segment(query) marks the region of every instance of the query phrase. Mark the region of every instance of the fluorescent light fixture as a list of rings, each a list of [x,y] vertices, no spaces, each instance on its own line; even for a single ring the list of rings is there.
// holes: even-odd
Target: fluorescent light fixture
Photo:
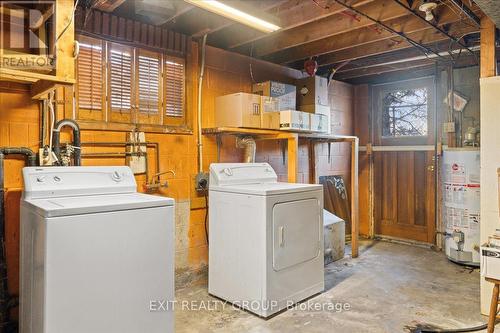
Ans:
[[[233,7],[227,5],[219,1],[215,0],[184,0],[187,2],[211,12],[225,17],[238,22],[256,29],[266,33],[270,33],[279,30],[281,27],[269,22],[251,15]]]

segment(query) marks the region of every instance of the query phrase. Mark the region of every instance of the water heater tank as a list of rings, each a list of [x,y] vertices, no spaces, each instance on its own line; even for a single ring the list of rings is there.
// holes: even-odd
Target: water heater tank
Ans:
[[[441,180],[442,186],[442,220],[446,232],[445,245],[446,254],[449,259],[457,263],[475,266],[479,266],[480,260],[480,236],[479,232],[480,220],[480,155],[479,148],[450,148],[443,151]]]

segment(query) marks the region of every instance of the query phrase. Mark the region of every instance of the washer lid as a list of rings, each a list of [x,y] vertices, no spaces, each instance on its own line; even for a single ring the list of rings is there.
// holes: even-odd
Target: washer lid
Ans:
[[[289,183],[285,183],[278,182],[274,183],[267,183],[245,184],[234,185],[220,186],[211,186],[210,191],[228,192],[235,193],[266,196],[267,195],[276,195],[281,194],[294,193],[323,190],[323,185],[319,184],[309,184]]]
[[[149,195],[138,193],[128,193],[126,194],[114,194],[102,195],[84,196],[62,197],[24,200],[22,203],[27,205],[37,213],[45,217],[53,217],[97,213],[137,209],[170,206],[174,205],[174,199],[159,196]]]

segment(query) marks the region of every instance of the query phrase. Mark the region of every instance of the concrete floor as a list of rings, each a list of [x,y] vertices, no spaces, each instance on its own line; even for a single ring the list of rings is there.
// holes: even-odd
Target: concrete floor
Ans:
[[[348,304],[350,309],[333,310],[327,306],[322,310],[298,308],[286,311],[268,320],[261,319],[251,314],[224,304],[207,294],[206,280],[177,291],[177,303],[175,312],[176,332],[188,333],[201,332],[253,332],[257,333],[284,332],[412,332],[411,328],[424,323],[433,327],[454,328],[476,326],[488,320],[479,314],[479,272],[449,262],[442,253],[418,247],[379,241],[363,241],[359,258],[352,260],[349,254],[344,259],[328,265],[325,269],[325,292],[311,299],[314,304]]]

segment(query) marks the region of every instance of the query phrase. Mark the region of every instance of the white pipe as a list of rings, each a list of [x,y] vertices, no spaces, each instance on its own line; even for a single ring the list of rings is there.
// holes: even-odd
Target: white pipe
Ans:
[[[202,87],[204,74],[205,60],[205,51],[207,35],[205,34],[202,39],[201,52],[201,65],[198,86],[198,99],[197,122],[197,135],[198,157],[198,173],[203,172],[203,155],[202,132]]]
[[[390,61],[383,63],[379,63],[371,65],[354,68],[348,69],[341,71],[336,72],[339,73],[343,73],[356,70],[381,66],[397,64],[402,63],[415,61],[435,58],[438,57],[438,56],[437,54],[431,54],[427,56],[426,55],[411,57],[413,58],[405,58],[397,60]],[[440,56],[446,56],[452,54],[457,54],[461,52],[462,50],[461,49],[457,49],[450,52],[446,51],[439,53],[439,55]],[[472,51],[476,51],[480,50],[480,46],[476,46],[469,48]]]

